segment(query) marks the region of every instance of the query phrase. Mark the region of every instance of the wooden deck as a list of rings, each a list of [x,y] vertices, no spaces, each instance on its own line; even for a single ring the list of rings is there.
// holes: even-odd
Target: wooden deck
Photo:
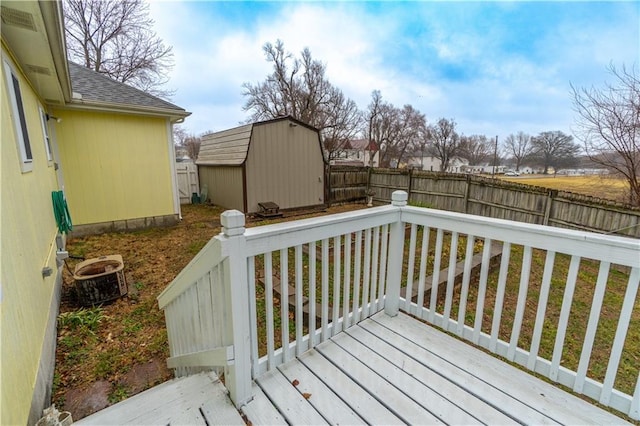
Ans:
[[[381,312],[330,339],[296,359],[260,376],[254,384],[254,399],[240,409],[252,424],[477,424],[625,424],[625,421],[562,390],[414,319],[402,313],[393,318]],[[163,384],[81,420],[77,424],[196,424],[203,425],[244,423],[216,376],[212,373],[190,376]]]
[[[259,377],[256,382],[256,397],[241,410],[253,424],[440,424],[621,424],[625,421],[562,390],[416,320],[402,313],[394,318],[378,313],[292,361]]]
[[[214,373],[203,373],[169,381],[157,386],[73,423],[83,425],[211,425],[215,424],[236,425],[246,424],[228,397],[226,390],[218,378]]]

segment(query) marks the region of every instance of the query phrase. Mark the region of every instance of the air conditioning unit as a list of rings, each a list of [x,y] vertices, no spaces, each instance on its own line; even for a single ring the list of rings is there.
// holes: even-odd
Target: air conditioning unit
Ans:
[[[110,255],[86,260],[76,265],[74,272],[75,288],[79,303],[84,306],[93,306],[114,300],[128,293],[124,270],[124,263],[121,255]]]

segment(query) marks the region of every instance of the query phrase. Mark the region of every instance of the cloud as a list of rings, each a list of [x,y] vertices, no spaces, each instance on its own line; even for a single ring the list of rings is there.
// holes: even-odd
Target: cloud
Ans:
[[[572,117],[569,82],[584,85],[599,84],[607,78],[606,67],[610,61],[629,64],[637,60],[640,41],[638,21],[640,10],[634,3],[492,2],[274,2],[152,2],[151,9],[158,34],[173,47],[176,61],[169,86],[178,90],[173,102],[193,112],[184,126],[195,133],[232,127],[248,117],[243,111],[242,83],[263,81],[272,70],[261,49],[265,42],[283,41],[286,49],[297,56],[307,46],[313,57],[325,63],[328,79],[363,109],[367,108],[372,90],[380,90],[384,99],[398,105],[411,104],[425,114],[431,122],[443,117],[456,119],[460,133],[506,136],[521,130],[532,135],[547,130],[571,131]]]

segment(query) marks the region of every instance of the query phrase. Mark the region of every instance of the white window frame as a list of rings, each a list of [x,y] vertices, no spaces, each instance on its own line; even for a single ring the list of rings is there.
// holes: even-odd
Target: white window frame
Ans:
[[[4,58],[5,77],[12,110],[14,129],[21,161],[21,169],[23,173],[32,171],[33,167],[33,153],[29,138],[24,107],[18,74],[7,60]]]
[[[51,139],[49,134],[48,121],[48,114],[44,110],[42,106],[39,106],[39,111],[41,120],[45,149],[49,166],[53,166],[53,156],[51,144]]]

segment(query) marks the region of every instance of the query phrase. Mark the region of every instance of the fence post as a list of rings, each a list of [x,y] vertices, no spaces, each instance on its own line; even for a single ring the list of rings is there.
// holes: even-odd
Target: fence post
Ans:
[[[385,302],[385,313],[390,316],[397,316],[399,309],[399,304],[401,281],[403,256],[404,236],[404,225],[400,214],[398,214],[397,220],[391,224],[390,231],[390,237],[388,250],[389,252],[387,274],[387,292]],[[408,195],[406,191],[394,191],[392,194],[392,205],[400,208],[398,213],[401,213],[401,208],[407,205]]]
[[[558,192],[557,190],[549,190],[545,205],[545,209],[543,221],[543,225],[548,225],[549,220],[553,202],[555,197],[557,196]]]
[[[466,177],[466,185],[464,199],[464,208],[463,213],[468,213],[468,207],[470,194],[471,182],[471,175],[467,174]]]
[[[227,256],[223,264],[223,268],[226,304],[229,310],[225,327],[225,345],[232,344],[234,349],[234,363],[225,367],[225,384],[230,393],[230,398],[238,408],[250,400],[253,396],[251,392],[251,354],[249,304],[249,296],[247,272],[246,241],[244,234],[245,230],[245,215],[238,210],[230,210],[222,213],[221,217],[222,233],[220,237],[223,243],[223,253]]]

